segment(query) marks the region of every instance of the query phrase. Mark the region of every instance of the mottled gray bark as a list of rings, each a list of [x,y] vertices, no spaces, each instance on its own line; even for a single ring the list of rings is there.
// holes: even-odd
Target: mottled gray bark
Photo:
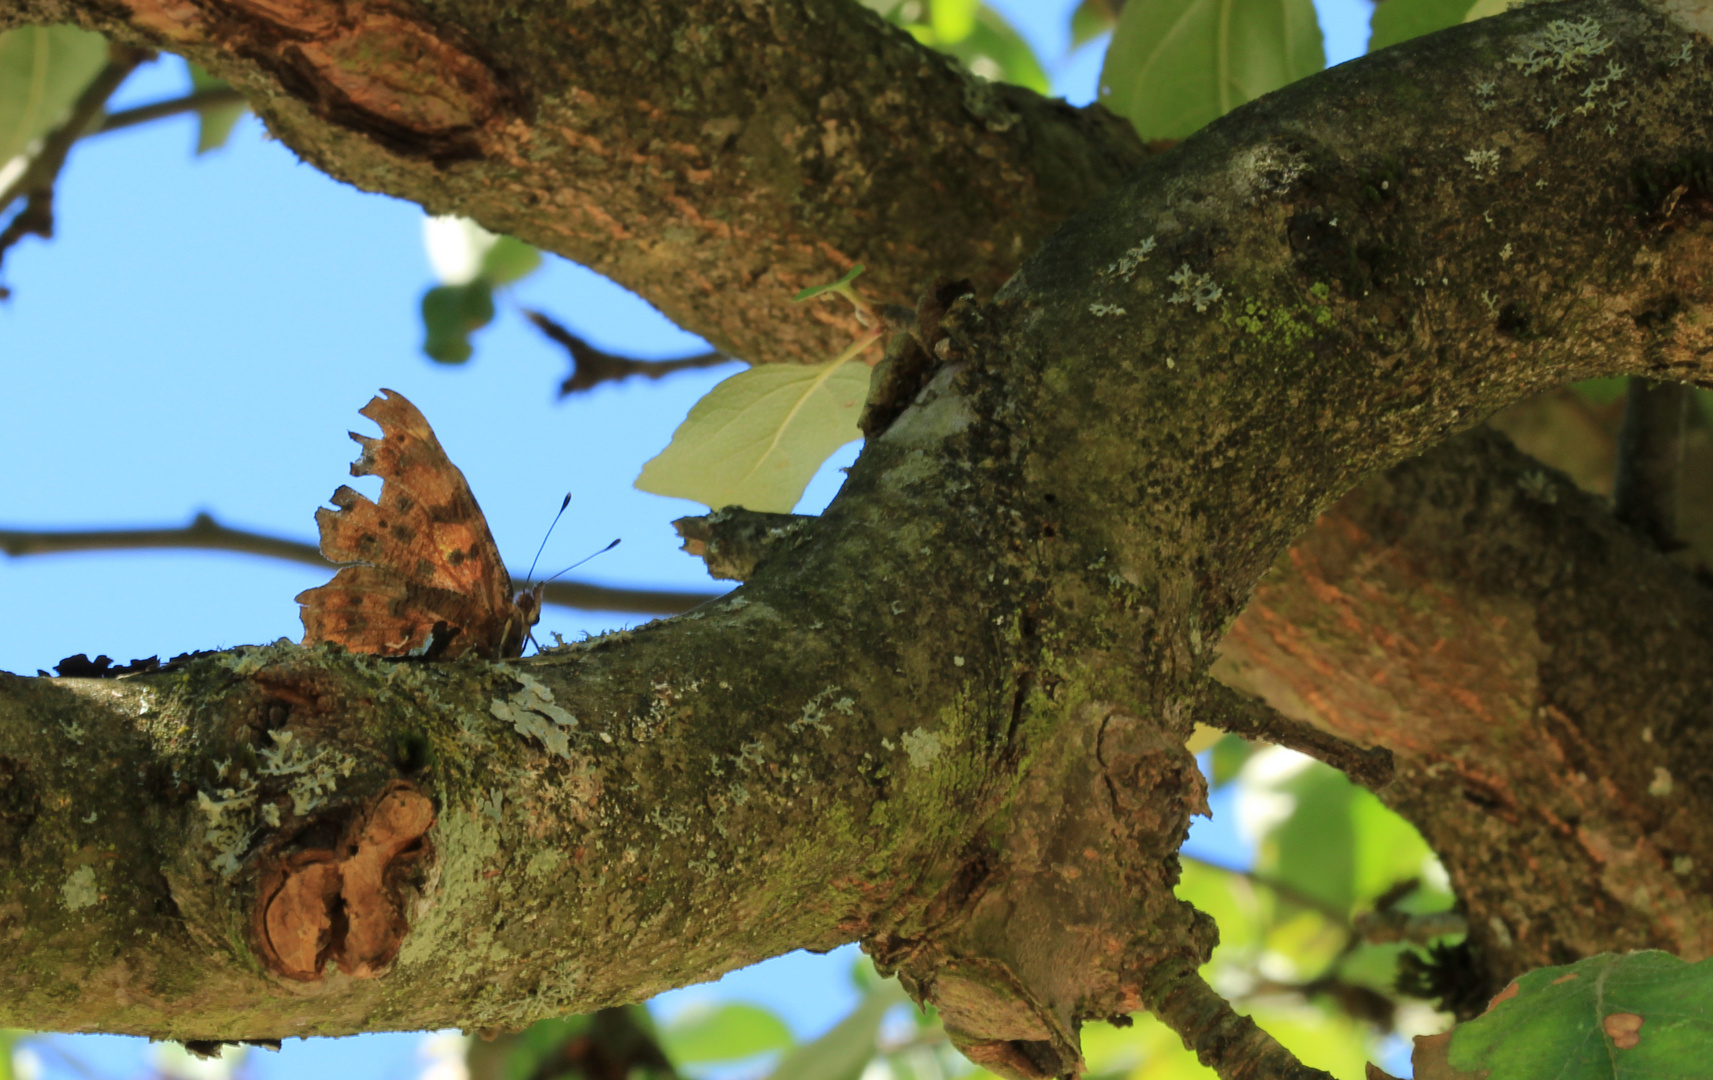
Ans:
[[[1709,234],[1700,123],[1713,107],[1706,43],[1647,3],[1540,4],[1342,67],[1253,104],[1143,167],[1133,182],[1056,232],[991,302],[954,305],[916,403],[871,440],[834,507],[733,595],[693,615],[524,664],[425,666],[271,647],[118,683],[0,680],[0,766],[14,774],[0,822],[0,927],[26,959],[0,978],[0,1023],[200,1036],[260,1036],[443,1024],[485,1028],[630,998],[786,949],[859,939],[933,1003],[972,1058],[1016,1076],[1070,1072],[1079,1021],[1156,1005],[1220,1060],[1253,1042],[1185,981],[1211,945],[1211,927],[1170,895],[1177,847],[1202,788],[1181,743],[1199,710],[1216,647],[1276,558],[1339,494],[1514,400],[1572,378],[1613,373],[1705,380]],[[1580,673],[1546,666],[1540,693],[1604,741],[1530,799],[1516,829],[1584,828],[1554,807],[1587,778],[1622,824],[1577,841],[1601,864],[1550,861],[1553,888],[1639,865],[1650,890],[1713,859],[1694,827],[1639,847],[1634,785],[1657,786],[1648,739],[1688,737],[1689,720],[1652,729],[1609,691],[1639,703],[1654,684],[1635,679],[1576,688]],[[1514,836],[1465,830],[1442,746],[1400,772],[1398,804],[1438,843],[1465,896],[1498,972],[1553,954],[1670,938],[1685,956],[1703,949],[1704,898],[1679,887],[1668,916],[1624,911],[1538,944],[1516,923]],[[581,203],[552,209],[540,189],[462,187],[456,152],[406,166],[392,132],[356,124],[306,78],[266,106],[298,149],[372,185],[418,197],[434,176],[436,206],[545,215],[577,233]],[[255,36],[249,7],[207,42],[241,78],[286,70],[280,57],[347,55]],[[529,16],[481,24],[518,70],[569,70]],[[294,980],[290,934],[323,901],[341,970]],[[1415,712],[1386,712],[1356,735],[1406,756],[1431,735]],[[1494,717],[1494,744],[1535,737],[1559,715],[1529,702]],[[170,7],[146,25],[219,27],[199,9]],[[1565,552],[1581,572],[1612,562],[1605,540]],[[403,925],[396,962],[357,929]],[[285,895],[312,900],[275,926],[255,914]],[[1693,812],[1700,772],[1672,769],[1672,789]],[[415,842],[411,798],[432,807],[436,823]],[[320,8],[266,9],[313,30]],[[941,180],[930,153],[911,164],[925,184]],[[1588,624],[1577,648],[1598,649],[1602,627]],[[1499,651],[1481,658],[1496,670],[1524,654]]]

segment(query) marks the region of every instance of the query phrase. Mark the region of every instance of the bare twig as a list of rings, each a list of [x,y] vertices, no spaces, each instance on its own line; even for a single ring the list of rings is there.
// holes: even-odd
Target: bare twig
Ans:
[[[336,566],[323,557],[316,545],[222,526],[207,514],[198,514],[190,525],[178,528],[65,531],[0,529],[0,550],[13,557],[83,551],[106,551],[152,549],[186,549],[223,550],[300,562],[331,570]],[[547,586],[542,599],[547,603],[568,608],[662,615],[682,613],[720,594],[708,592],[613,588],[577,582],[553,582]]]
[[[0,262],[8,249],[28,234],[50,239],[53,231],[53,200],[54,186],[72,145],[88,131],[112,94],[136,67],[154,55],[151,51],[124,45],[112,44],[108,61],[77,98],[66,121],[45,136],[41,147],[15,181],[0,193],[0,212],[22,197],[27,203],[0,232]],[[0,287],[0,300],[10,294]]]
[[[1302,891],[1289,883],[1258,872],[1224,864],[1179,852],[1180,861],[1196,863],[1209,869],[1243,878],[1294,904],[1314,911],[1336,924],[1345,925],[1349,919],[1346,911],[1327,901]]]
[[[1227,732],[1288,747],[1316,758],[1344,772],[1354,781],[1371,790],[1379,790],[1390,782],[1393,772],[1392,753],[1384,747],[1363,748],[1279,713],[1262,700],[1248,697],[1209,679],[1198,720]]]
[[[235,105],[247,105],[247,99],[237,89],[222,86],[199,90],[190,94],[108,114],[105,118],[89,135],[102,134],[185,113],[200,112],[206,109]]]
[[[1694,403],[1694,389],[1683,384],[1632,377],[1628,379],[1625,411],[1618,447],[1618,461],[1614,482],[1614,516],[1648,537],[1659,551],[1671,551],[1683,546],[1677,530],[1684,437]]]
[[[1331,1080],[1330,1074],[1304,1065],[1248,1017],[1241,1016],[1190,967],[1162,964],[1150,973],[1142,988],[1143,1004],[1181,1037],[1186,1047],[1194,1051],[1201,1062],[1214,1070],[1224,1080]]]
[[[645,360],[616,355],[600,350],[541,312],[522,308],[523,315],[546,336],[566,350],[572,361],[572,373],[560,386],[561,397],[585,390],[605,381],[617,381],[633,376],[659,379],[679,371],[717,366],[736,359],[716,350],[670,360]]]
[[[1451,911],[1411,914],[1394,910],[1376,910],[1358,915],[1354,921],[1354,929],[1368,943],[1380,944],[1406,941],[1423,945],[1441,936],[1468,933],[1467,919],[1459,912]]]

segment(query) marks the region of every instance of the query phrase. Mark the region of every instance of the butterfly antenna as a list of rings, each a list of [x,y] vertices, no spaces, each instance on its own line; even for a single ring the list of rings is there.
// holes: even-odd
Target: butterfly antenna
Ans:
[[[564,497],[562,504],[547,531],[524,579],[526,582],[532,578],[534,570],[553,530],[567,508],[572,497],[568,492]]]
[[[540,583],[544,585],[558,578],[598,556],[611,550],[620,543],[620,539],[615,539],[605,547],[577,561],[549,578]]]

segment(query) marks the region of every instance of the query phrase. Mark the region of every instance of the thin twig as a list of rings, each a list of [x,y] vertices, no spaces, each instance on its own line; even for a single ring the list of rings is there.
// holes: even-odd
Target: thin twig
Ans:
[[[107,551],[153,549],[223,550],[299,562],[330,570],[335,568],[314,545],[275,536],[229,528],[216,522],[209,514],[198,514],[189,526],[177,528],[64,531],[0,529],[0,550],[13,557],[83,551]],[[711,592],[613,588],[577,582],[552,582],[545,588],[544,602],[566,608],[658,615],[680,614],[721,594]]]
[[[1143,1004],[1183,1039],[1185,1046],[1224,1080],[1333,1080],[1328,1073],[1306,1066],[1249,1018],[1241,1016],[1190,967],[1165,963],[1151,971],[1142,985]]]
[[[566,350],[572,360],[572,374],[561,384],[560,395],[565,396],[588,389],[602,382],[620,380],[633,376],[660,379],[676,372],[716,366],[736,359],[716,350],[670,360],[644,360],[608,353],[592,345],[543,313],[529,309],[521,309],[524,316],[546,336]]]
[[[247,99],[235,88],[223,86],[199,90],[190,94],[108,114],[105,118],[89,135],[102,134],[181,114],[234,105],[247,105]]]
[[[1333,923],[1343,926],[1347,924],[1348,912],[1325,900],[1313,896],[1284,881],[1267,875],[1180,852],[1179,857],[1181,861],[1192,862],[1209,869],[1241,877],[1297,905],[1319,913]]]
[[[1618,443],[1618,460],[1614,482],[1614,517],[1648,537],[1659,551],[1672,551],[1684,546],[1678,535],[1680,490],[1686,430],[1692,410],[1694,389],[1683,384],[1632,377],[1628,378],[1625,412]]]
[[[1449,911],[1412,914],[1394,910],[1377,910],[1357,915],[1353,924],[1356,931],[1365,941],[1376,945],[1404,941],[1423,945],[1442,936],[1468,933],[1467,918],[1455,911]]]
[[[28,234],[50,239],[53,231],[53,199],[54,187],[72,145],[88,131],[112,94],[136,67],[155,55],[152,51],[113,43],[110,47],[108,62],[77,97],[66,121],[45,136],[40,149],[13,183],[0,193],[0,213],[21,197],[26,199],[26,205],[0,233],[0,262],[7,250]],[[0,299],[9,294],[0,289]]]
[[[1246,696],[1210,679],[1196,719],[1211,726],[1248,738],[1275,743],[1314,757],[1342,771],[1354,781],[1371,790],[1379,790],[1390,782],[1393,772],[1392,752],[1384,747],[1362,748],[1303,722],[1284,716],[1262,700]]]

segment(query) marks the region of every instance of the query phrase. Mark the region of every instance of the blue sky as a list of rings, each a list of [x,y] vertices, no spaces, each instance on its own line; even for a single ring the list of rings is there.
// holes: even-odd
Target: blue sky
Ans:
[[[194,126],[183,118],[89,140],[77,147],[57,193],[58,233],[52,242],[27,241],[6,256],[5,280],[15,293],[0,315],[0,528],[174,526],[205,510],[225,523],[313,541],[313,512],[344,481],[355,450],[345,431],[371,428],[356,412],[382,385],[404,392],[423,410],[478,495],[501,550],[514,565],[527,562],[566,490],[576,496],[542,563],[557,568],[619,536],[624,544],[577,573],[608,584],[712,588],[699,562],[679,553],[669,520],[703,508],[638,492],[629,485],[643,462],[662,447],[691,404],[730,369],[612,386],[563,402],[555,394],[565,357],[508,310],[478,339],[476,359],[461,367],[438,367],[419,354],[418,297],[434,281],[422,250],[420,209],[328,180],[245,119],[226,149],[193,160]],[[243,556],[185,552],[50,556],[0,561],[0,669],[30,674],[76,652],[128,659],[301,636],[295,594],[326,580],[325,572]],[[703,347],[637,298],[579,267],[555,259],[517,288],[517,301],[544,309],[601,346],[642,356],[677,356]],[[665,998],[666,1009],[717,991],[774,1006],[804,1036],[829,1027],[852,1003],[850,949],[821,958],[798,953]],[[255,1057],[253,1075],[271,1077],[322,1069],[353,1077],[414,1077],[417,1035],[289,1043],[285,1053]],[[1075,102],[1092,98],[1103,42],[1064,57],[1071,0],[990,0],[1036,43],[1060,91]],[[59,1042],[111,1078],[142,1073],[141,1041],[86,1037]],[[1369,9],[1364,0],[1325,0],[1330,58],[1343,60],[1361,51]],[[120,107],[183,93],[182,65],[168,57],[136,74],[116,99]],[[542,628],[570,635],[638,623],[636,616],[547,609]],[[1223,862],[1244,857],[1222,816],[1195,837]],[[822,470],[803,507],[825,505],[855,451],[852,446]],[[45,1054],[49,1075],[76,1075]]]

